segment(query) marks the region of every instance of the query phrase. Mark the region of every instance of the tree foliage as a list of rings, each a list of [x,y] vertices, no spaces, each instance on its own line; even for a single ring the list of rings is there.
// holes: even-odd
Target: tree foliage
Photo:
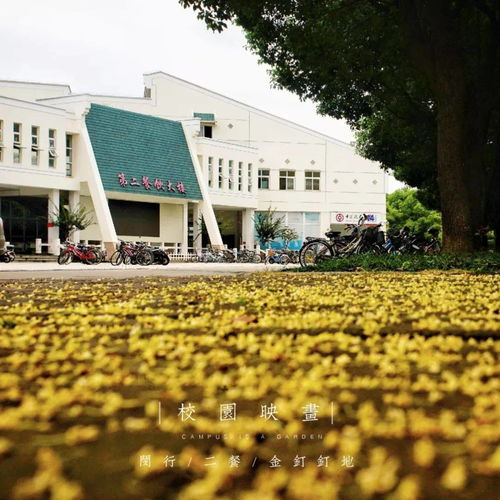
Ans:
[[[430,229],[441,230],[441,216],[439,212],[435,210],[429,210],[419,201],[417,191],[409,188],[403,188],[393,192],[387,196],[387,221],[390,229],[401,229],[408,226],[412,233],[425,235]]]
[[[255,230],[257,238],[263,247],[269,247],[270,242],[282,236],[283,231],[285,227],[284,224],[284,217],[279,217],[276,215],[276,211],[269,208],[268,210],[257,213],[254,218]]]
[[[211,29],[222,30],[232,21],[245,30],[249,46],[270,68],[273,84],[316,102],[320,113],[345,120],[358,132],[359,150],[367,157],[380,162],[408,184],[419,187],[419,194],[426,203],[442,209],[445,249],[452,251],[472,250],[472,237],[477,227],[484,225],[487,216],[498,212],[490,208],[498,206],[491,194],[500,191],[490,186],[500,181],[498,173],[500,158],[499,148],[500,26],[500,4],[493,0],[279,0],[180,0],[185,7],[192,7]],[[500,228],[500,216],[491,218],[491,224]]]
[[[53,210],[52,214],[52,223],[60,228],[62,240],[65,240],[69,237],[70,233],[75,230],[83,230],[94,223],[93,217],[90,211],[83,206],[71,207],[63,205],[58,208]]]

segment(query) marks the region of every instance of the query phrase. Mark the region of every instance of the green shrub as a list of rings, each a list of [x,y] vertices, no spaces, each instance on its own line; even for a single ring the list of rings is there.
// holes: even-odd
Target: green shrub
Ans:
[[[476,253],[474,254],[448,254],[414,255],[401,254],[381,255],[363,254],[333,259],[322,263],[315,267],[309,268],[301,268],[300,271],[306,272],[365,271],[405,271],[442,270],[464,270],[479,273],[500,273],[500,253]]]

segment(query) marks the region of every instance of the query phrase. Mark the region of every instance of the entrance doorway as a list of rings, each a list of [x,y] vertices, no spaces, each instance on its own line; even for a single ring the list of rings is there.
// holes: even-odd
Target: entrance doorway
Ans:
[[[47,225],[48,199],[44,197],[24,196],[0,197],[0,215],[3,220],[6,241],[15,246],[16,253],[34,253],[35,245],[35,239],[40,237],[43,241],[47,241]]]

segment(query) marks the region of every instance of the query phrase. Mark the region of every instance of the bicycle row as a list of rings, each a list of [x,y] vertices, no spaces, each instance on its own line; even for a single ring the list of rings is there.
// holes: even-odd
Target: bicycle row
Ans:
[[[367,215],[361,215],[357,225],[349,224],[345,227],[346,234],[341,236],[341,232],[331,231],[325,233],[326,238],[307,238],[299,252],[299,261],[302,267],[313,266],[330,259],[364,253],[380,254],[403,253],[409,254],[428,253],[437,253],[442,249],[438,237],[438,231],[430,228],[428,237],[414,234],[406,227],[400,230],[392,230],[386,233],[381,230],[381,223],[375,226],[363,227],[367,219]]]

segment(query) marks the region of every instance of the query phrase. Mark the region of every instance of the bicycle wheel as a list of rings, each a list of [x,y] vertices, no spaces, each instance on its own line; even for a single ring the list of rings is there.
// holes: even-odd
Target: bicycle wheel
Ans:
[[[89,265],[96,265],[99,261],[99,259],[97,253],[94,249],[91,249],[87,250],[83,258],[83,262]]]
[[[291,261],[291,257],[286,254],[282,254],[280,257],[280,259],[279,263],[283,265],[286,265],[290,263]]]
[[[321,241],[312,241],[304,246],[299,257],[300,261],[300,265],[303,267],[308,267],[317,265],[322,262],[330,260],[334,257],[334,252],[332,248],[325,242]]]
[[[69,264],[72,260],[73,255],[71,251],[66,251],[66,250],[62,252],[59,255],[57,260],[59,265],[62,265]]]
[[[123,263],[123,254],[118,250],[112,254],[110,258],[110,262],[113,266],[117,266]]]
[[[256,254],[252,256],[252,258],[251,262],[256,263],[260,263],[262,262],[262,258],[260,254],[258,253],[254,253]]]
[[[151,265],[154,261],[154,256],[152,252],[146,249],[143,249],[138,252],[136,257],[137,261],[138,264],[142,266],[147,266]]]

